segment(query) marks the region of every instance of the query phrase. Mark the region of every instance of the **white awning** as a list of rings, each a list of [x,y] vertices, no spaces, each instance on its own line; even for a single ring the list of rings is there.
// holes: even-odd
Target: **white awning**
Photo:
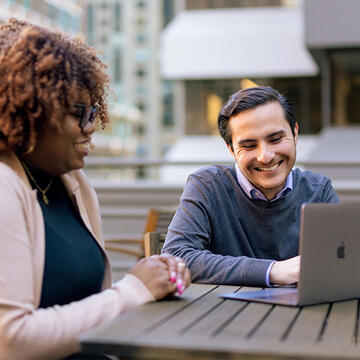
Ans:
[[[204,79],[225,78],[311,76],[318,74],[318,68],[305,46],[303,38],[303,21],[301,9],[269,7],[269,8],[224,9],[196,10],[182,12],[163,30],[161,41],[160,59],[162,77],[169,79]]]

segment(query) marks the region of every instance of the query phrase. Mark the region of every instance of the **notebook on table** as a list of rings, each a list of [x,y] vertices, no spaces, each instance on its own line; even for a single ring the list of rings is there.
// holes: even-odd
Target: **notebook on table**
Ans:
[[[311,203],[303,205],[301,211],[301,221],[299,245],[299,251],[301,255],[300,268],[300,275],[298,287],[277,287],[250,291],[221,294],[219,295],[224,298],[292,306],[300,306],[356,298],[360,298],[360,202],[350,202],[341,204],[327,203]]]

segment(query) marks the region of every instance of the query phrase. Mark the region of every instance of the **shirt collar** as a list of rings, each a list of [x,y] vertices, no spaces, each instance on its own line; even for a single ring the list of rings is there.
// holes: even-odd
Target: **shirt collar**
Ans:
[[[258,199],[268,201],[262,192],[253,186],[241,171],[236,162],[235,166],[238,183],[245,193],[250,199]],[[287,177],[285,185],[283,189],[276,195],[274,199],[270,200],[270,202],[278,199],[281,197],[285,197],[292,191],[293,187],[293,181],[292,170]]]

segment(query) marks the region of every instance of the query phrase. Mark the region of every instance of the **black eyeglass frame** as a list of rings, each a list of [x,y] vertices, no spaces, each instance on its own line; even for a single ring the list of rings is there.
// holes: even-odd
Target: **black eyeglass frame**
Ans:
[[[79,127],[83,130],[89,123],[93,123],[95,120],[97,116],[98,112],[98,106],[92,106],[88,107],[84,104],[79,103],[74,105],[76,108],[80,108],[82,110],[81,114],[76,114],[77,117],[79,117]]]

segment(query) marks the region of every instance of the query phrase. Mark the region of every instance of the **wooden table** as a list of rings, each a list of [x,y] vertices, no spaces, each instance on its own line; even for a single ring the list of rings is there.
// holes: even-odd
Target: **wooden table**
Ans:
[[[114,354],[126,359],[304,359],[360,359],[359,318],[359,301],[354,300],[296,308],[222,299],[217,296],[221,293],[235,291],[244,291],[250,289],[230,286],[223,286],[192,284],[181,297],[169,299],[139,307],[120,316],[116,319],[81,336],[82,350],[94,353]]]

